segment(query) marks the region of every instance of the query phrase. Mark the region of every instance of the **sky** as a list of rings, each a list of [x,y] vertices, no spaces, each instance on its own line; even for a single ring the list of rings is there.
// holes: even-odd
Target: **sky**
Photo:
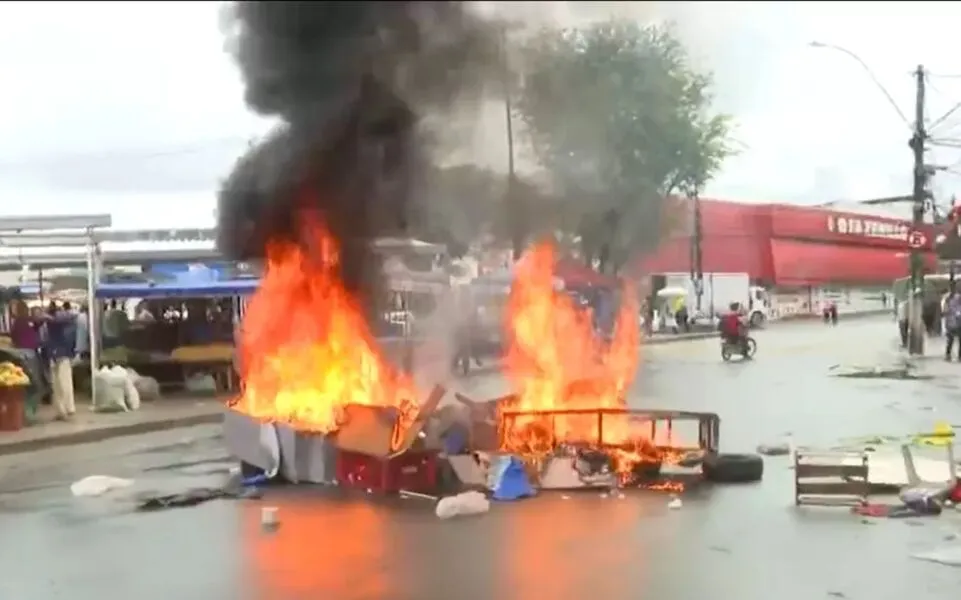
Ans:
[[[0,2],[0,149],[0,214],[112,213],[116,228],[210,227],[218,183],[248,144],[269,129],[271,123],[248,112],[242,101],[242,86],[235,67],[223,50],[218,2]],[[812,41],[839,46],[861,58],[909,120],[913,119],[914,87],[911,71],[920,63],[928,69],[928,124],[961,101],[961,56],[955,47],[961,6],[950,2],[560,2],[516,3],[509,9],[518,14],[571,26],[609,16],[675,22],[699,67],[714,71],[717,84],[716,108],[734,116],[739,155],[729,160],[704,195],[731,200],[809,204],[910,194],[909,127],[859,62],[840,50],[810,47]],[[507,164],[502,108],[488,105],[465,153],[479,162],[500,170]],[[940,148],[929,153],[928,162],[961,172],[961,150]],[[942,199],[961,189],[961,177],[944,170],[935,179],[934,189]],[[932,129],[937,138],[961,138],[961,110]]]

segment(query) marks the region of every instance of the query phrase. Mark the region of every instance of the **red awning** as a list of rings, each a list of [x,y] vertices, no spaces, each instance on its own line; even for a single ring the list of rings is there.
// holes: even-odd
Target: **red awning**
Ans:
[[[905,250],[796,241],[792,240],[771,240],[770,244],[776,285],[817,285],[825,283],[889,283],[899,278],[907,276],[909,271],[909,258]],[[933,253],[925,253],[925,265],[932,268],[936,263]]]

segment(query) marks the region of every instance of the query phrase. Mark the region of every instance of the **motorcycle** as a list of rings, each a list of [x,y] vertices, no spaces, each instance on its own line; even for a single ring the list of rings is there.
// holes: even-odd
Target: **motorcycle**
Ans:
[[[739,342],[730,341],[726,339],[722,339],[721,344],[721,357],[726,362],[730,360],[735,355],[741,355],[743,359],[752,359],[756,353],[757,347],[756,341],[752,337],[748,337],[744,340]]]

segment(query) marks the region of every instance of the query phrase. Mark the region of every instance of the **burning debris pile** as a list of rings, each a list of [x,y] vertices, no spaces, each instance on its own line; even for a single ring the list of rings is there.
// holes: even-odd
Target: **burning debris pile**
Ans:
[[[377,303],[381,265],[370,244],[377,237],[403,233],[418,213],[411,199],[414,180],[424,160],[418,121],[427,114],[450,109],[472,87],[482,85],[489,67],[496,64],[498,30],[459,2],[356,2],[233,2],[224,27],[245,83],[247,104],[259,114],[279,117],[284,125],[240,159],[222,187],[218,203],[218,247],[231,259],[265,259],[264,278],[245,315],[238,346],[239,369],[244,388],[233,408],[256,419],[289,424],[297,430],[327,434],[339,429],[348,405],[392,407],[396,417],[398,441],[417,415],[418,397],[408,376],[387,363],[372,337],[369,321]]]
[[[370,318],[377,310],[381,266],[371,244],[376,237],[403,234],[419,213],[411,191],[424,159],[420,122],[427,115],[445,112],[497,70],[499,26],[470,13],[471,2],[234,2],[229,21],[230,41],[245,82],[247,104],[260,114],[279,117],[284,125],[238,161],[219,194],[218,246],[236,260],[264,259],[262,284],[247,307],[238,342],[238,365],[243,388],[224,424],[229,446],[242,461],[261,467],[258,443],[274,448],[279,472],[290,481],[342,482],[387,491],[434,486],[438,469],[437,450],[427,448],[421,432],[446,391],[438,386],[425,400],[407,374],[388,361],[371,333]],[[717,449],[717,416],[692,413],[639,417],[627,409],[626,398],[639,358],[638,306],[630,290],[621,291],[612,337],[603,340],[594,329],[592,317],[555,286],[553,246],[544,243],[531,248],[517,266],[507,306],[505,371],[516,392],[498,404],[489,438],[514,467],[537,471],[539,485],[562,487],[564,482],[551,483],[550,465],[565,464],[579,484],[655,481],[662,465],[692,460],[671,442],[672,418],[697,420],[701,427],[694,463]],[[657,441],[655,421],[667,424],[667,439]]]

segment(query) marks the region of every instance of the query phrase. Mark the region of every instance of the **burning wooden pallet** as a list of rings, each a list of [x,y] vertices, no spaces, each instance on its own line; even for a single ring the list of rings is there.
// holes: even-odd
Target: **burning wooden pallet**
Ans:
[[[820,450],[808,448],[798,448],[794,455],[795,487],[795,502],[796,506],[807,505],[836,506],[854,506],[867,504],[870,493],[868,453],[862,450]]]

